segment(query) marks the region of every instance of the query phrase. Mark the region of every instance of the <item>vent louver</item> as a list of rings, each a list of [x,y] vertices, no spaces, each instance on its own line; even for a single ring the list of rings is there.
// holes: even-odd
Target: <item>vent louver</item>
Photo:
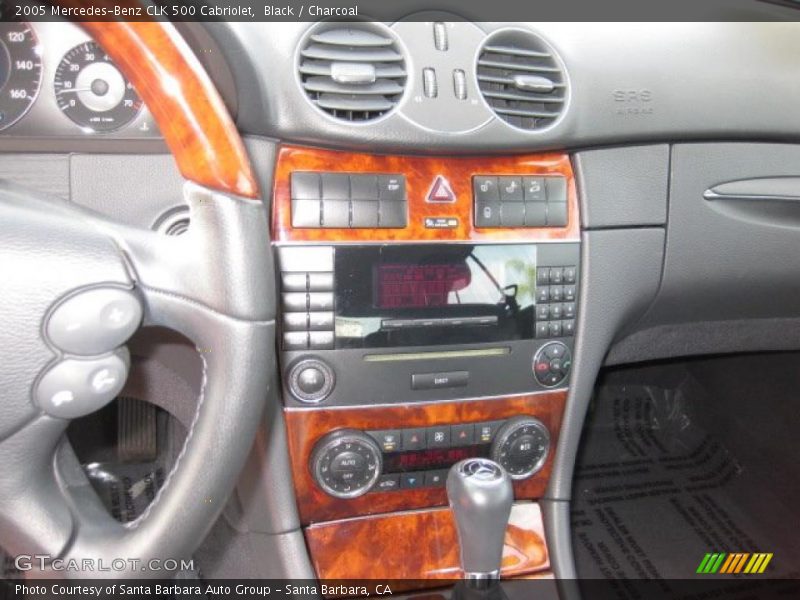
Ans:
[[[565,73],[553,52],[543,40],[530,33],[514,30],[500,32],[491,37],[482,49],[477,62],[477,78],[482,95],[494,112],[501,118],[513,126],[527,130],[539,130],[548,127],[560,117],[565,106],[568,91]]]
[[[348,121],[368,121],[386,114],[396,106],[403,94],[407,77],[404,57],[390,31],[372,23],[350,23],[346,24],[326,24],[316,29],[309,35],[300,51],[299,66],[300,79],[304,90],[311,101],[321,109],[336,118]]]

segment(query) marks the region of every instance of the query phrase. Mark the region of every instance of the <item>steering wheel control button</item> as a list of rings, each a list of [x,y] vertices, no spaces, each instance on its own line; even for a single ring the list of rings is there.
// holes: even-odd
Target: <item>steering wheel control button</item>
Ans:
[[[533,417],[522,416],[511,419],[498,431],[491,449],[491,458],[503,466],[513,479],[524,479],[530,477],[542,468],[548,456],[550,443],[549,433],[545,425]]]
[[[533,361],[533,372],[536,379],[540,384],[546,387],[554,387],[562,383],[566,378],[570,372],[572,356],[570,351],[562,342],[550,342],[541,347],[536,354]],[[553,324],[551,321],[550,326],[552,331]]]
[[[57,305],[50,315],[45,328],[47,336],[54,346],[67,353],[85,356],[92,356],[107,353],[124,344],[138,328],[142,320],[143,308],[139,299],[132,291],[116,288],[93,288],[72,295]]]
[[[52,416],[67,419],[77,418],[91,413],[105,406],[121,392],[127,378],[130,360],[127,349],[121,348],[112,354],[97,358],[85,360],[77,359],[66,359],[57,363],[41,377],[35,392],[36,401],[43,410]]]
[[[329,495],[339,498],[353,498],[363,495],[373,488],[381,475],[382,465],[382,457],[380,449],[371,437],[362,432],[353,430],[340,430],[324,436],[317,444],[312,454],[310,467],[316,483]],[[389,485],[379,489],[393,489],[397,488]]]
[[[290,392],[300,401],[311,404],[315,404],[324,400],[331,392],[335,383],[335,376],[333,370],[325,363],[317,359],[306,359],[298,362],[290,369],[288,376],[288,384]]]

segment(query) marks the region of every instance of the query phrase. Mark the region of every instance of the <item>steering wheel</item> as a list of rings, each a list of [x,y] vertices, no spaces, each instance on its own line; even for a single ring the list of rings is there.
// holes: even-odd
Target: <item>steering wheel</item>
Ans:
[[[197,548],[218,516],[234,486],[252,444],[271,381],[270,360],[274,360],[273,277],[269,252],[267,219],[241,138],[206,72],[170,23],[83,23],[129,79],[151,111],[185,179],[191,222],[188,232],[176,238],[120,224],[63,201],[0,183],[0,463],[0,544],[10,555],[43,554],[62,559],[139,559],[105,575],[126,577],[150,574],[148,561],[187,558]],[[177,330],[204,351],[202,392],[184,445],[157,496],[136,520],[123,525],[112,518],[94,491],[64,434],[71,420],[100,409],[122,390],[130,363],[125,342],[140,326],[157,325]]]

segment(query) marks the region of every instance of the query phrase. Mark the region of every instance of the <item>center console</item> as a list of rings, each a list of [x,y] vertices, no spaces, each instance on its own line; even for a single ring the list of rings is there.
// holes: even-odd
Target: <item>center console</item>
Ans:
[[[508,551],[526,558],[509,571],[518,574],[547,571],[547,553],[537,504],[531,502],[545,493],[569,386],[581,274],[576,188],[568,156],[553,154],[521,157],[455,158],[377,156],[284,146],[279,157],[274,189],[273,243],[276,246],[279,267],[279,357],[293,478],[302,523],[319,577],[375,577],[374,564],[344,568],[323,541],[339,535],[379,536],[402,522],[404,528],[439,522],[438,530],[418,533],[418,544],[439,548],[430,556],[430,563],[405,574],[413,578],[435,577],[453,559],[441,549],[441,538],[454,535],[444,486],[449,467],[465,458],[490,458],[503,466],[512,478],[517,503],[512,511],[512,526],[522,529],[524,539]],[[389,559],[383,566],[392,577],[397,575],[402,556]],[[525,525],[513,525],[513,515],[526,514]]]

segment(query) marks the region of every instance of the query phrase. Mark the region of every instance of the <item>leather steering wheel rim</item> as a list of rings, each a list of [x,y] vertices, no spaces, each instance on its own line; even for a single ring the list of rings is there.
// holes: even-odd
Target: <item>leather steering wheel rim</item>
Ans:
[[[151,561],[188,558],[208,533],[234,487],[254,439],[274,370],[274,317],[268,295],[274,294],[268,240],[267,216],[241,139],[220,97],[202,66],[171,24],[159,22],[82,23],[133,84],[152,113],[187,183],[185,195],[191,211],[191,225],[187,234],[173,238],[119,224],[63,202],[0,183],[0,265],[0,275],[9,282],[6,303],[25,307],[27,312],[0,318],[0,360],[5,359],[4,347],[36,364],[11,371],[8,385],[0,389],[0,406],[11,406],[10,427],[0,429],[0,545],[11,554],[45,554],[55,559],[121,559],[126,566],[106,573],[71,571],[59,573],[67,577],[130,576],[164,576],[165,572],[149,568]],[[35,391],[42,373],[68,358],[45,334],[49,311],[66,297],[98,286],[122,288],[142,299],[145,325],[165,326],[183,334],[204,351],[202,393],[183,448],[155,499],[137,520],[123,525],[110,516],[91,487],[65,438],[68,422],[37,404]],[[42,277],[33,284],[24,274],[38,268]],[[27,398],[19,392],[27,385]]]

